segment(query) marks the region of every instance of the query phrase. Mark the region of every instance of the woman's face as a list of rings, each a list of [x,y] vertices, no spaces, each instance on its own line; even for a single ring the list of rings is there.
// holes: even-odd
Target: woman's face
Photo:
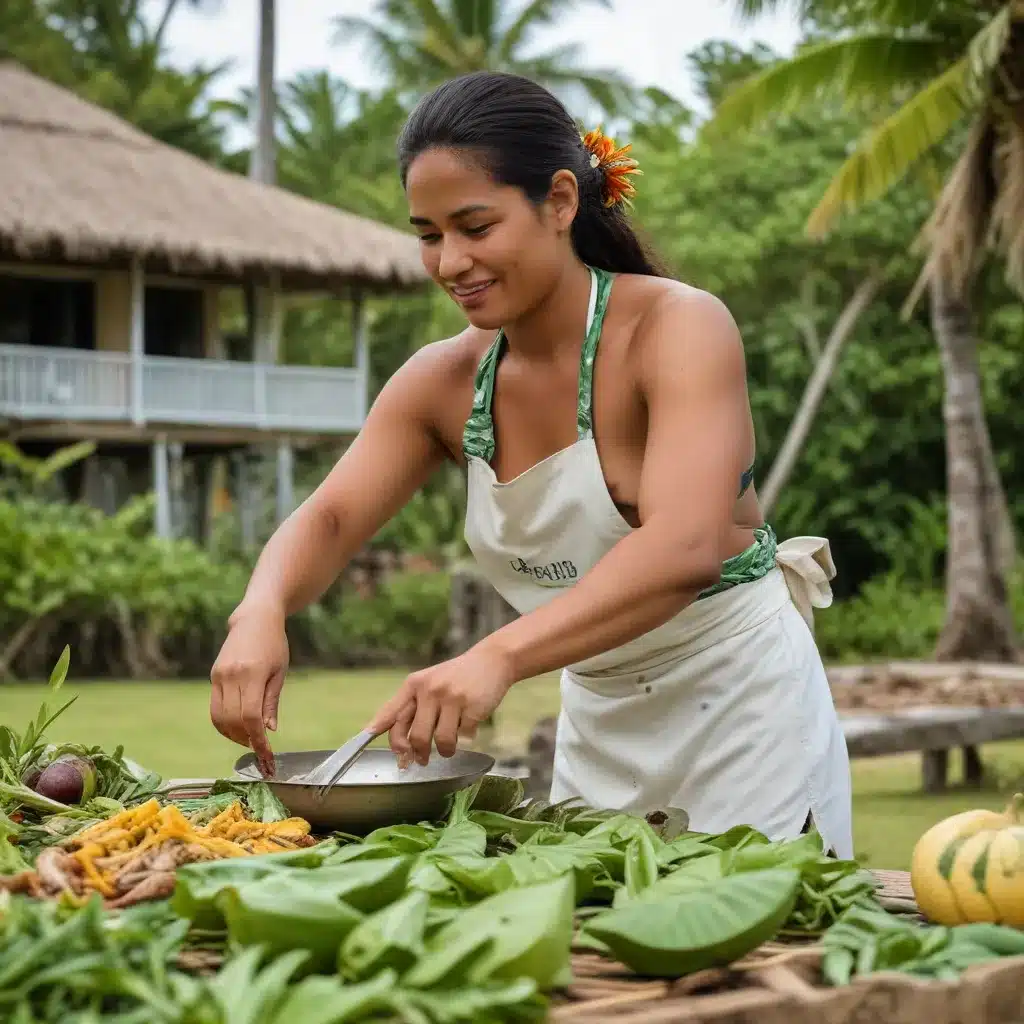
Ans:
[[[520,189],[498,184],[470,154],[429,148],[414,159],[405,178],[411,221],[419,234],[422,260],[429,275],[457,302],[472,325],[490,331],[513,322],[537,305],[551,289],[571,252],[568,230],[575,212],[575,179],[556,185],[551,198],[539,206],[531,203]]]

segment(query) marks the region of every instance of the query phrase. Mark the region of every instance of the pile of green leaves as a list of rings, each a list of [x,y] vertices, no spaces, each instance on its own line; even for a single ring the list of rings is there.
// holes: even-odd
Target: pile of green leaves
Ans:
[[[574,805],[520,804],[521,788],[489,779],[457,796],[446,822],[384,827],[363,838],[341,836],[310,849],[287,854],[190,865],[180,870],[171,909],[207,934],[221,932],[228,950],[260,950],[273,958],[304,954],[294,976],[378,993],[374,1004],[422,1021],[512,1019],[542,1007],[541,993],[571,981],[570,951],[574,942],[602,951],[644,975],[677,977],[708,965],[731,962],[787,928],[809,934],[821,931],[874,886],[856,864],[826,858],[817,834],[777,844],[746,826],[718,836],[685,831],[685,815],[674,810],[644,818]],[[475,1016],[457,1016],[463,1006],[472,1006]]]
[[[843,986],[856,974],[888,968],[945,979],[973,963],[1024,951],[1024,937],[999,927],[930,928],[886,914],[874,896],[875,882],[856,863],[827,857],[816,832],[774,843],[748,825],[718,835],[688,831],[685,813],[671,809],[644,818],[567,803],[523,802],[520,782],[488,778],[455,796],[447,820],[382,828],[365,837],[338,835],[309,849],[194,864],[182,867],[170,902],[105,915],[97,899],[82,909],[6,896],[0,908],[0,1018],[21,1022],[133,1020],[171,1024],[337,1024],[374,1019],[401,1019],[420,1024],[482,1024],[539,1019],[545,1014],[545,993],[571,982],[570,949],[588,947],[625,964],[638,975],[673,978],[737,960],[764,942],[785,933],[825,937],[825,981]],[[190,944],[220,950],[226,962],[212,978],[185,971]],[[206,814],[240,794],[227,781],[207,799]],[[245,798],[260,803],[259,787],[245,787]]]
[[[79,910],[56,903],[14,898],[0,891],[0,1019],[16,1024],[180,1024],[338,1024],[374,1016],[401,1017],[412,1022],[478,1022],[534,1019],[543,1012],[543,1002],[528,981],[465,988],[440,1002],[433,993],[397,987],[395,971],[381,970],[371,981],[351,983],[340,978],[307,973],[308,953],[297,949],[276,957],[257,945],[238,952],[214,977],[197,976],[184,969],[189,923],[175,916],[165,903],[135,906],[116,915],[104,913],[98,897]]]
[[[1014,928],[985,923],[966,924],[955,927],[921,925],[912,920],[889,914],[868,900],[858,900],[824,936],[823,941],[826,951],[822,967],[825,980],[833,985],[845,985],[855,976],[880,971],[899,971],[919,977],[953,981],[968,967],[1003,957],[1024,955],[1024,933]]]

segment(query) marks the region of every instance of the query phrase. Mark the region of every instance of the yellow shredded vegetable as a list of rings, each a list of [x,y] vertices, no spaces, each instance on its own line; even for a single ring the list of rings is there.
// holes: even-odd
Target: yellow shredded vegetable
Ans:
[[[81,867],[85,886],[109,897],[117,893],[117,878],[121,871],[147,870],[142,855],[171,841],[192,847],[189,859],[212,859],[236,857],[294,849],[307,844],[311,825],[302,818],[292,818],[270,824],[246,819],[242,803],[236,800],[204,826],[194,826],[175,805],[160,806],[154,798],[134,809],[121,812],[78,833],[63,844]]]

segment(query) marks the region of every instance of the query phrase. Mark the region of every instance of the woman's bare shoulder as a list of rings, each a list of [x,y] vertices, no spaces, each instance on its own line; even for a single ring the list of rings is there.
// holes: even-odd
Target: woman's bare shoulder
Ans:
[[[471,409],[475,375],[480,362],[494,338],[494,333],[468,327],[459,334],[426,344],[411,355],[387,382],[379,397],[403,419],[416,421],[441,439],[449,448],[461,434],[462,426]]]
[[[696,316],[707,315],[729,315],[728,308],[722,299],[712,293],[698,287],[676,279],[630,274],[623,274],[618,276],[612,293],[624,310],[636,316],[638,321],[649,322],[667,311],[692,311]]]
[[[713,352],[723,346],[730,348],[742,345],[737,325],[726,303],[711,292],[674,279],[625,274],[617,278],[611,299],[618,305],[608,307],[625,330],[631,354],[641,355],[652,347],[663,349],[666,336],[671,336],[670,350],[677,355]]]
[[[469,327],[456,335],[426,344],[409,357],[395,376],[404,378],[410,386],[423,390],[424,397],[440,392],[452,393],[448,389],[472,391],[473,381],[480,362],[494,338],[494,333]]]

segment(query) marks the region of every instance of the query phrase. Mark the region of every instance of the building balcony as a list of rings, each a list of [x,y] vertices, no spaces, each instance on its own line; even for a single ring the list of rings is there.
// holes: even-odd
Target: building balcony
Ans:
[[[208,359],[197,359],[38,346],[0,345],[0,418],[25,421],[123,423],[136,426],[175,425],[265,430],[279,433],[353,434],[361,428],[366,414],[366,373],[361,369],[287,366]]]

